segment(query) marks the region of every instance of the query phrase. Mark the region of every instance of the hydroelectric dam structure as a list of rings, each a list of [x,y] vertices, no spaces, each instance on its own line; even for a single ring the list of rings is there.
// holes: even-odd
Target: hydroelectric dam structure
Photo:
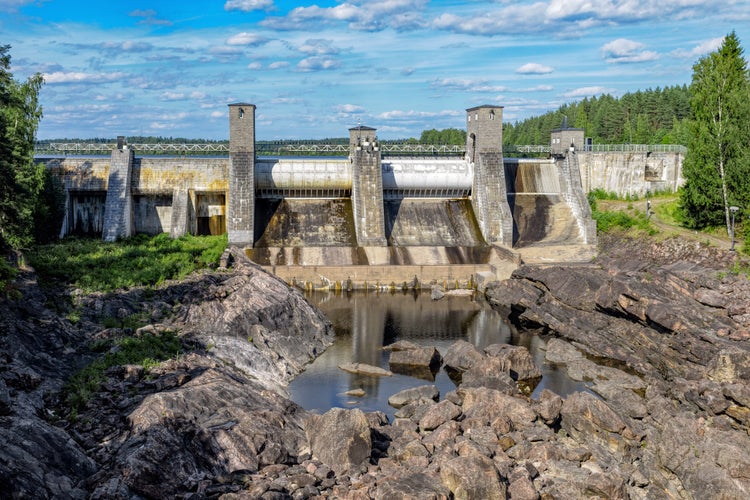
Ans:
[[[229,104],[229,146],[228,157],[190,157],[136,156],[136,150],[120,138],[108,157],[37,157],[62,180],[67,196],[61,234],[94,234],[109,242],[139,233],[156,234],[165,232],[175,237],[185,234],[227,234],[229,245],[240,246],[253,261],[288,281],[317,286],[338,283],[390,286],[416,282],[465,286],[483,280],[507,277],[522,262],[588,261],[595,253],[596,229],[582,185],[578,154],[584,143],[583,129],[563,128],[552,131],[549,158],[504,158],[502,147],[502,106],[484,105],[466,109],[467,146],[452,154],[409,154],[395,152],[379,142],[374,128],[359,126],[349,129],[348,157],[266,157],[256,154],[255,105],[247,103]]]

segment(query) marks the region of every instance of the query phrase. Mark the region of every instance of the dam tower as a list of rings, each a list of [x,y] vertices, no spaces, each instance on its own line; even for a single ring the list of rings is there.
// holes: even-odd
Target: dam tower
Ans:
[[[226,227],[229,245],[252,247],[254,243],[255,188],[255,105],[246,103],[235,103],[229,105],[230,144],[229,185]]]
[[[497,244],[511,247],[513,242],[513,219],[507,197],[502,146],[502,106],[483,105],[467,109],[466,121],[467,139],[466,149],[467,159],[474,167],[474,177],[472,187],[472,205],[482,236],[489,245]]]
[[[360,126],[350,129],[350,157],[352,164],[352,205],[357,242],[360,247],[386,247],[385,226],[383,196],[383,183],[382,162],[377,139],[374,128]]]

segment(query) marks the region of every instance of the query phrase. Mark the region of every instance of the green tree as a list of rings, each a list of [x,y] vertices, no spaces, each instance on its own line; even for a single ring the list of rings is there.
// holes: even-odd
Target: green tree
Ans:
[[[742,48],[736,34],[733,32],[726,36],[719,49],[703,57],[694,65],[692,81],[690,88],[691,98],[690,140],[683,168],[685,183],[681,198],[681,206],[685,221],[689,227],[700,228],[724,223],[730,233],[730,205],[746,205],[750,198],[750,157],[748,153],[750,130],[747,125],[750,120],[750,81]]]
[[[7,247],[20,248],[30,244],[33,238],[33,220],[37,205],[38,195],[44,184],[44,166],[34,164],[33,157],[35,136],[42,111],[38,101],[38,94],[44,79],[38,73],[24,82],[17,82],[10,71],[10,45],[1,45],[0,50],[0,248]]]

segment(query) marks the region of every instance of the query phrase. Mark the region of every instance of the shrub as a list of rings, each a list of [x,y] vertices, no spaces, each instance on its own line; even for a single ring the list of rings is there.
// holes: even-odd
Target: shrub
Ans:
[[[128,364],[137,364],[143,366],[147,372],[161,361],[177,357],[182,351],[182,343],[174,332],[164,332],[158,335],[144,335],[137,337],[125,337],[117,340],[109,351],[70,377],[64,388],[65,400],[69,406],[71,418],[75,419],[80,411],[98,390],[106,379],[105,372],[109,367]],[[109,346],[107,342],[100,341],[90,346],[91,352],[100,352]]]
[[[194,236],[188,235],[172,240],[167,233],[152,237],[141,235],[113,243],[83,238],[69,238],[57,243],[35,247],[29,253],[28,258],[42,280],[71,285],[86,292],[109,292],[117,289],[157,285],[168,279],[182,279],[195,270],[216,265],[227,244],[227,236]]]

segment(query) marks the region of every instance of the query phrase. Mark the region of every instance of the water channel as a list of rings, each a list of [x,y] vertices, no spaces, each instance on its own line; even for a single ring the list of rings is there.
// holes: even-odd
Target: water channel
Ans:
[[[395,409],[386,403],[390,396],[404,389],[434,383],[440,391],[441,398],[456,387],[444,369],[440,369],[432,381],[396,374],[391,377],[375,377],[352,374],[339,369],[339,365],[352,362],[366,363],[388,369],[389,352],[381,348],[398,340],[408,340],[420,345],[433,346],[443,355],[454,341],[462,339],[470,342],[481,349],[491,344],[500,343],[525,346],[530,351],[544,376],[531,395],[535,400],[544,387],[564,397],[573,392],[587,389],[584,384],[571,379],[560,369],[544,361],[545,339],[531,332],[518,331],[509,321],[480,298],[469,296],[446,296],[438,301],[431,300],[430,293],[404,292],[399,291],[392,293],[333,293],[313,292],[307,295],[308,300],[321,309],[332,322],[336,335],[336,341],[289,385],[291,399],[307,409],[323,413],[333,407],[358,408],[364,411],[384,411],[392,420]],[[357,397],[345,394],[356,389],[365,390],[365,396]]]

